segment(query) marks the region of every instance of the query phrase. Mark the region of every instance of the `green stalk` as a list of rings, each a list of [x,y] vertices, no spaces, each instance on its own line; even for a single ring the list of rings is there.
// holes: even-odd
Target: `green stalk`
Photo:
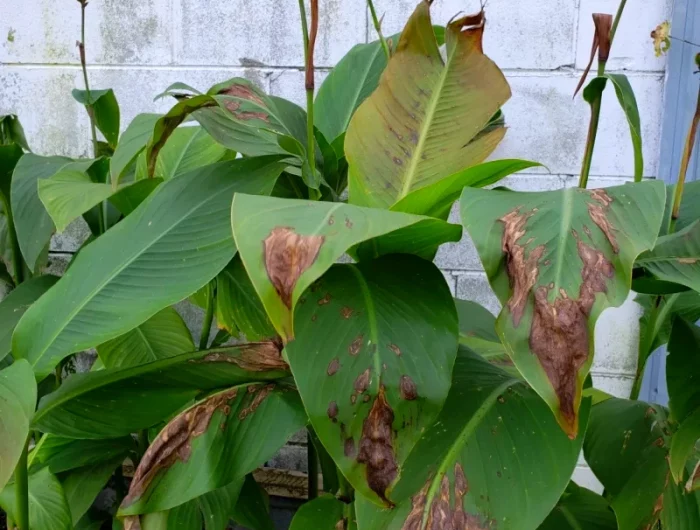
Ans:
[[[207,305],[199,343],[199,350],[205,350],[207,347],[209,342],[210,332],[213,320],[216,292],[209,283],[208,292]]]
[[[29,505],[28,482],[28,465],[27,467],[29,437],[27,437],[22,453],[15,469],[15,513],[17,530],[30,530],[29,523]]]
[[[687,136],[681,161],[681,165],[679,174],[675,189],[674,199],[671,218],[670,222],[669,233],[675,232],[675,226],[680,214],[680,209],[686,176],[689,163],[691,159],[696,137],[699,121],[700,123],[700,89],[699,89],[695,112]]]
[[[14,279],[16,286],[22,283],[24,279],[23,260],[17,236],[14,225],[13,214],[10,208],[10,199],[5,197],[4,194],[0,193],[0,198],[6,219],[8,236],[10,240],[10,244],[12,249]]]
[[[591,116],[582,166],[579,183],[579,188],[586,188],[588,181],[599,123],[602,101],[602,93],[591,103]],[[611,49],[617,29],[623,13],[627,0],[621,0],[609,34],[610,48]],[[599,59],[598,66],[597,75],[602,76],[605,72],[607,56],[604,61]]]
[[[308,500],[310,501],[318,497],[319,491],[319,481],[318,483],[319,467],[318,456],[316,450],[311,434],[307,434],[307,456],[308,464],[307,462],[308,478]]]
[[[83,75],[84,82],[88,103],[86,106],[90,121],[94,157],[97,158],[98,154],[98,144],[94,114],[92,103],[86,65],[85,42],[85,14],[87,2],[83,0],[81,0],[81,40],[78,44]]]
[[[374,26],[380,41],[385,54],[388,61],[390,58],[390,50],[387,42],[382,33],[381,28],[381,24],[377,17],[374,5],[372,0],[367,0]]]

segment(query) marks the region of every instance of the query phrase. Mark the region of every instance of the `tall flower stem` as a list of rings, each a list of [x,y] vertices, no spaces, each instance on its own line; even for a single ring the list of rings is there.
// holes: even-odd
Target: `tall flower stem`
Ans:
[[[381,24],[378,19],[374,5],[372,0],[367,0],[367,1],[374,26],[380,41],[385,54],[388,60],[390,57],[390,50],[387,42],[383,35],[381,28]]]

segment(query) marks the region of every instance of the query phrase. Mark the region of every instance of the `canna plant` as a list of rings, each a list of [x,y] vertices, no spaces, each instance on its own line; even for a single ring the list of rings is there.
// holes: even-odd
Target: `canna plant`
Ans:
[[[91,528],[224,530],[231,518],[253,530],[272,528],[264,493],[251,475],[301,429],[309,431],[309,499],[292,521],[292,529],[428,530],[519,529],[691,529],[700,527],[698,476],[700,333],[691,322],[699,318],[696,229],[700,218],[693,183],[680,187],[676,209],[661,181],[640,182],[601,190],[577,188],[534,194],[487,188],[508,175],[539,164],[522,160],[485,161],[506,133],[501,108],[512,94],[503,73],[482,51],[485,13],[451,19],[446,27],[432,26],[429,1],[420,1],[401,34],[385,39],[370,1],[379,41],[354,47],[331,72],[314,98],[313,52],[320,6],[312,0],[308,28],[303,8],[307,109],[265,93],[245,79],[230,79],[203,91],[178,82],[159,95],[176,101],[166,114],[140,114],[120,134],[118,102],[110,89],[90,89],[82,39],[79,45],[86,87],[73,93],[90,117],[93,157],[77,160],[31,154],[16,117],[4,117],[0,129],[0,240],[9,294],[0,302],[0,504],[12,529],[29,530]],[[668,341],[670,408],[612,397],[592,387],[588,373],[595,354],[594,327],[603,310],[623,303],[633,287],[646,309],[641,325],[639,382],[647,355]],[[443,276],[432,260],[441,244],[461,239],[462,227],[446,220],[458,199],[463,225],[473,239],[491,284],[504,307],[497,319],[478,304],[453,299]],[[43,274],[51,235],[82,217],[92,232],[61,279]],[[604,76],[604,65],[583,96],[613,83],[629,119],[636,151],[639,115],[626,77]],[[581,451],[606,489],[603,497],[570,481]],[[198,345],[173,305],[186,299],[203,308],[204,320]],[[98,358],[90,371],[63,378],[72,355],[95,347]],[[93,501],[107,485],[117,494],[113,507],[99,510]],[[596,128],[592,125],[586,157],[592,156]],[[608,51],[615,32],[600,30]],[[83,25],[87,3],[80,0]]]

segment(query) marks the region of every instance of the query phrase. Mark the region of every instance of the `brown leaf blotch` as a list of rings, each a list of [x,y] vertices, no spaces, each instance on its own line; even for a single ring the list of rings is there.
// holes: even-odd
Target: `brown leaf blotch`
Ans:
[[[353,458],[354,457],[356,453],[356,449],[354,441],[352,437],[348,438],[344,441],[344,455],[349,458]]]
[[[352,314],[353,316],[354,310],[348,306],[344,306],[341,310],[341,314],[342,318],[347,319],[351,318]]]
[[[351,220],[347,217],[345,219],[345,224],[346,228],[351,229],[353,226],[353,224]]]
[[[215,394],[197,405],[181,413],[168,423],[151,444],[141,460],[135,472],[127,495],[123,501],[122,506],[127,507],[143,495],[152,481],[160,472],[168,469],[178,460],[187,461],[191,452],[191,443],[193,439],[205,433],[215,412],[229,405],[236,397],[239,390],[235,389]]]
[[[325,293],[324,297],[318,300],[317,304],[320,306],[328,304],[331,300],[331,296],[330,293]]]
[[[405,400],[410,401],[414,400],[418,397],[417,388],[415,382],[407,375],[403,375],[400,379],[399,387],[401,398]]]
[[[337,403],[335,401],[331,401],[329,405],[327,411],[328,418],[335,423],[336,421],[337,423],[337,419],[338,411],[339,411]]]
[[[451,495],[449,479],[446,474],[442,477],[438,494],[434,497],[428,516],[425,529],[430,530],[458,529],[463,530],[486,530],[487,527],[480,518],[464,511],[464,498],[468,491],[468,484],[461,465],[457,463],[454,470],[454,496]],[[450,501],[453,496],[453,502]]]
[[[614,232],[616,231],[609,220],[607,214],[609,207],[613,200],[604,189],[597,189],[589,192],[595,202],[588,202],[588,212],[592,220],[605,235],[616,254],[620,251]]]
[[[263,242],[264,250],[264,263],[268,277],[284,304],[291,310],[293,291],[299,278],[315,261],[325,238],[319,235],[304,236],[296,233],[291,227],[275,227]]]
[[[693,264],[697,263],[698,259],[696,258],[678,258],[678,263],[683,264]]]
[[[362,344],[364,336],[361,334],[356,337],[348,347],[348,351],[352,356],[356,356],[359,354]]]
[[[256,391],[252,400],[249,406],[243,409],[239,414],[238,418],[242,421],[246,419],[250,415],[254,413],[260,405],[268,396],[274,388],[275,384],[270,384],[261,387],[257,385],[253,387]]]
[[[332,376],[336,373],[337,373],[340,367],[340,362],[338,358],[337,357],[333,359],[332,359],[328,366],[327,370],[327,374],[328,376]]]
[[[398,356],[401,356],[401,352],[402,353],[400,349],[397,345],[392,343],[393,344],[389,344],[389,348]]]
[[[247,371],[260,372],[282,370],[289,370],[289,366],[282,358],[278,345],[273,341],[266,341],[262,342],[245,344],[238,346],[239,355],[235,355],[230,352],[223,350],[211,352],[201,359],[190,361],[196,363],[227,363],[234,364]]]
[[[366,369],[366,370],[359,375],[356,379],[354,383],[354,388],[357,393],[364,393],[367,389],[369,385],[371,373],[370,367]]]
[[[386,491],[397,476],[398,467],[395,457],[393,443],[393,431],[392,426],[394,419],[394,414],[386,399],[384,389],[380,390],[367,417],[363,423],[362,433],[359,444],[359,450],[357,462],[366,466],[366,475],[369,488],[385,501],[391,504],[386,497]]]

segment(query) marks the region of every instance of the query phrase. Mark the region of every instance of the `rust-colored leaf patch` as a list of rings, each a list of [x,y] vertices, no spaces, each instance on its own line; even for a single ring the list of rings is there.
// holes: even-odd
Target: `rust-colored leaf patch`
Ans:
[[[285,227],[275,227],[264,241],[264,262],[267,274],[276,291],[288,309],[292,309],[292,297],[294,289],[299,278],[315,261],[321,247],[325,240],[324,236],[316,235],[306,236],[296,233],[293,228]]]
[[[191,443],[193,439],[205,433],[209,426],[212,416],[217,410],[230,411],[228,403],[237,397],[238,389],[234,388],[228,391],[217,394],[178,415],[166,425],[147,450],[134,474],[128,493],[124,500],[122,505],[127,507],[143,495],[151,482],[158,473],[169,468],[178,460],[185,462],[189,459],[191,451]]]
[[[351,343],[348,348],[348,352],[353,356],[357,356],[361,348],[363,339],[364,339],[364,335],[360,334]]]
[[[289,370],[289,366],[282,358],[279,347],[274,341],[266,341],[262,342],[245,344],[238,346],[241,355],[233,355],[226,351],[215,351],[198,360],[190,361],[197,363],[229,363],[234,364],[245,370],[256,372],[283,370]]]
[[[614,232],[616,231],[610,222],[607,213],[612,199],[603,188],[589,192],[591,196],[596,202],[592,202],[588,204],[588,211],[590,216],[593,221],[604,234],[608,240],[616,254],[620,251]]]
[[[405,400],[410,401],[417,399],[418,396],[417,389],[415,382],[407,375],[403,375],[400,379],[399,387],[401,398]]]
[[[253,414],[262,403],[269,395],[276,386],[273,384],[262,386],[248,386],[248,392],[255,394],[250,404],[246,407],[242,409],[237,418],[242,421],[246,419],[249,415]]]
[[[340,362],[338,358],[337,357],[333,359],[332,359],[328,366],[327,371],[327,375],[329,376],[333,376],[339,370],[340,366]]]
[[[139,514],[134,516],[127,516],[123,518],[123,526],[124,530],[141,530],[140,519]]]
[[[366,466],[367,485],[382,499],[391,505],[386,496],[386,491],[397,476],[398,467],[393,446],[393,428],[394,414],[386,399],[384,389],[380,388],[378,395],[375,399],[369,414],[363,423],[362,433],[359,443],[359,452],[357,458],[357,462]]]

